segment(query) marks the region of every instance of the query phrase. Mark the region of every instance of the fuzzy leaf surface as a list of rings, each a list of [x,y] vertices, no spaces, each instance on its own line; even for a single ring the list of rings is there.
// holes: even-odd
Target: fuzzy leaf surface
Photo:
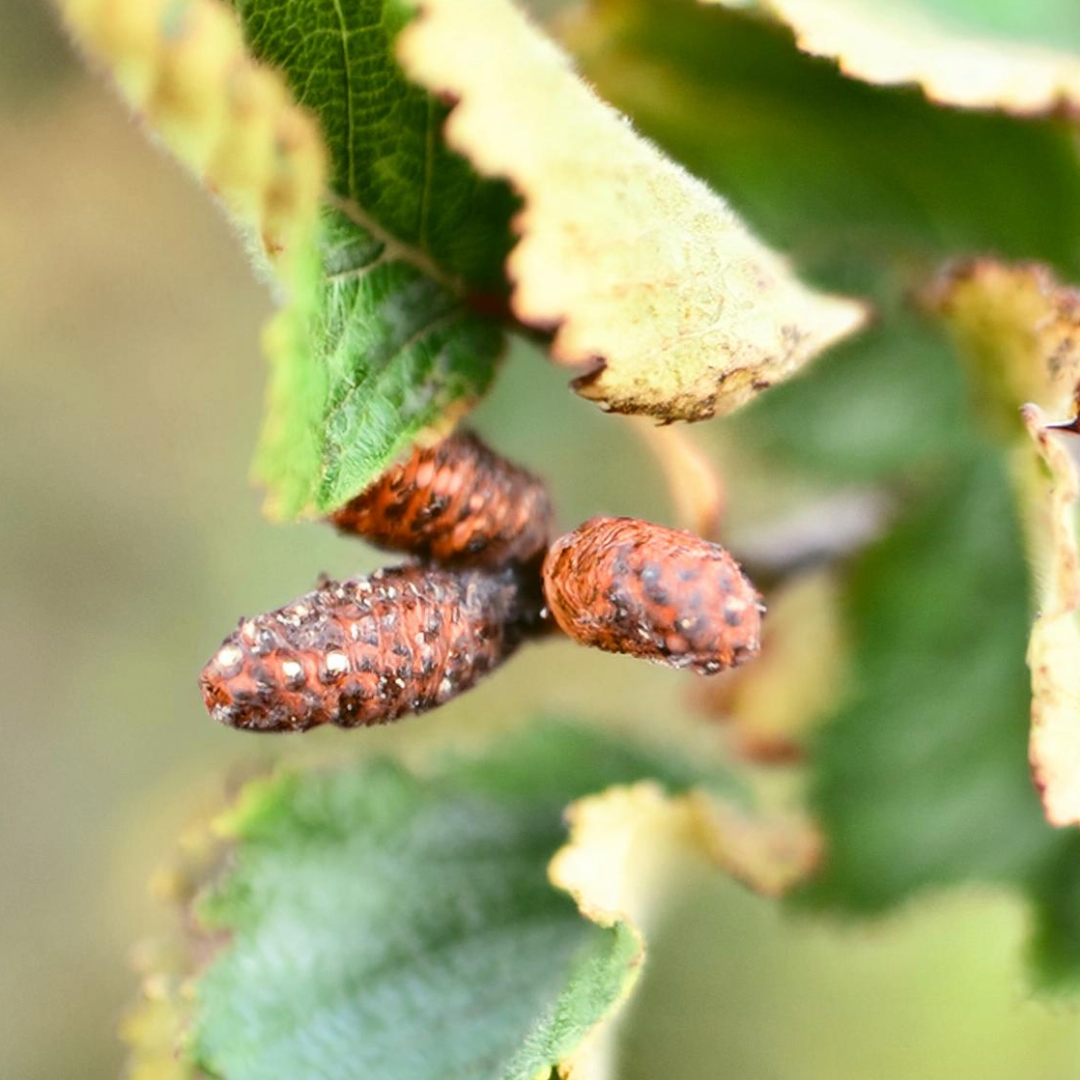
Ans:
[[[1076,414],[1080,381],[1080,291],[1059,284],[1045,268],[1037,264],[1004,264],[986,258],[956,265],[943,272],[928,293],[928,299],[949,326],[969,366],[981,417],[1011,457],[1014,488],[1026,535],[1037,610],[1027,655],[1032,674],[1032,729],[1030,751],[1032,769],[1049,821],[1060,826],[1080,824],[1080,559],[1078,554],[1076,505],[1080,492],[1077,461],[1069,450],[1076,437]],[[1060,432],[1046,426],[1050,421],[1067,426]]]
[[[696,420],[735,410],[770,385],[785,378],[826,347],[857,330],[867,317],[858,302],[816,293],[799,282],[783,260],[759,241],[720,197],[661,154],[583,84],[560,52],[507,0],[423,0],[416,19],[402,34],[398,56],[413,80],[456,102],[447,120],[446,139],[485,175],[510,181],[524,205],[514,224],[521,236],[509,260],[513,310],[519,321],[554,334],[551,349],[554,359],[587,368],[574,385],[579,392],[613,411],[646,414],[662,420]]]
[[[745,828],[755,829],[749,795],[723,773],[590,729],[547,721],[497,743],[480,756],[452,760],[421,776],[385,758],[326,772],[292,772],[252,783],[217,827],[218,846],[198,861],[194,875],[213,882],[194,904],[196,938],[185,945],[198,973],[163,1002],[163,980],[176,987],[175,964],[147,981],[146,1003],[127,1027],[136,1044],[134,1064],[147,1072],[169,1058],[161,1035],[189,1026],[183,1057],[190,1074],[244,1080],[288,1076],[532,1078],[566,1060],[628,992],[642,961],[640,931],[615,916],[593,923],[547,878],[548,863],[566,841],[565,807],[589,792],[648,779],[658,791],[685,792],[693,786],[698,852],[767,889],[788,880],[806,848],[804,829],[765,823],[766,850],[744,848]],[[182,881],[172,892],[186,903],[199,885]],[[624,887],[633,894],[634,860],[620,869]],[[613,844],[641,816],[613,823]],[[188,1017],[179,1024],[171,1017],[186,1008]],[[733,847],[722,841],[730,827]]]
[[[971,108],[999,108],[1019,114],[1046,113],[1066,104],[1074,109],[1080,104],[1080,16],[1070,0],[1051,0],[1033,9],[1027,6],[989,3],[975,4],[965,0],[895,0],[885,5],[868,0],[758,0],[754,6],[794,31],[799,47],[808,53],[835,59],[844,73],[877,84],[919,84],[932,101]],[[743,0],[706,0],[745,9]]]
[[[622,994],[637,957],[638,943],[624,928],[598,929],[580,918],[572,902],[548,886],[545,863],[558,841],[558,819],[529,807],[512,808],[463,792],[422,783],[391,764],[381,764],[347,773],[280,780],[249,793],[233,821],[240,852],[237,868],[202,908],[209,923],[232,931],[233,945],[200,982],[194,1054],[206,1072],[236,1080],[295,1075],[530,1078],[558,1061]]]
[[[279,518],[329,511],[364,488],[415,441],[445,430],[489,388],[504,341],[496,323],[474,314],[466,300],[469,290],[499,299],[513,200],[507,188],[479,178],[441,143],[438,132],[445,109],[402,76],[393,57],[394,39],[410,11],[392,2],[278,4],[269,0],[237,0],[234,14],[218,0],[65,0],[64,12],[71,27],[181,160],[194,169],[243,227],[259,270],[272,279],[282,307],[264,336],[271,369],[266,418],[254,470],[269,492],[267,509]]]
[[[261,60],[281,71],[298,101],[318,117],[331,157],[321,248],[324,276],[320,307],[309,322],[311,357],[296,355],[279,368],[256,468],[271,490],[281,492],[281,512],[330,511],[361,491],[415,441],[446,431],[489,388],[504,341],[499,326],[473,313],[465,300],[469,291],[501,293],[513,198],[504,186],[480,179],[464,160],[447,150],[439,133],[446,109],[403,77],[393,54],[397,34],[411,14],[408,7],[393,0],[364,0],[358,3],[233,0],[250,49]],[[319,465],[314,472],[294,468],[293,445],[298,428],[317,432]]]

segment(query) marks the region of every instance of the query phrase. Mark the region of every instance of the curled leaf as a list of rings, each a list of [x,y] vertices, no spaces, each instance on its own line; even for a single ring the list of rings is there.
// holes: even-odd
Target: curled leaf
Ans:
[[[724,201],[641,139],[618,113],[595,97],[570,69],[567,59],[506,0],[423,0],[417,18],[400,36],[398,54],[408,74],[428,89],[457,102],[446,123],[445,138],[485,175],[508,179],[525,203],[514,224],[521,238],[509,257],[513,312],[523,323],[554,332],[552,355],[562,363],[587,366],[575,385],[579,392],[613,411],[646,414],[665,420],[697,420],[736,409],[771,384],[788,376],[822,349],[856,330],[865,321],[865,308],[854,301],[818,295],[798,282],[784,261],[755,238]]]
[[[172,151],[223,203],[240,225],[256,262],[273,275],[284,304],[267,328],[264,343],[271,365],[269,420],[263,444],[281,448],[281,469],[268,478],[276,489],[271,500],[284,514],[298,511],[305,498],[297,493],[319,469],[321,450],[318,429],[326,390],[325,371],[312,360],[311,326],[320,303],[319,211],[329,165],[316,118],[296,105],[282,76],[251,58],[236,19],[224,4],[211,0],[62,0],[61,11],[77,39],[112,75],[131,106],[147,119]]]
[[[566,841],[563,807],[590,791],[654,776],[678,791],[698,783],[735,800],[728,777],[584,727],[542,722],[472,758],[445,761],[422,774],[384,758],[329,770],[288,771],[248,783],[234,806],[214,822],[214,837],[188,837],[180,871],[161,878],[160,889],[181,905],[182,926],[173,943],[150,952],[142,1002],[124,1027],[132,1048],[131,1072],[141,1080],[190,1080],[205,1075],[228,1080],[259,1080],[271,1076],[391,1077],[412,1080],[467,1076],[482,1080],[531,1080],[563,1066],[628,993],[640,968],[642,940],[637,930],[618,920],[591,921],[547,879],[548,862]]]
[[[1034,263],[1007,264],[988,258],[959,262],[946,267],[924,293],[925,304],[944,318],[970,369],[972,392],[984,420],[1000,438],[1013,439],[1022,435],[1019,407],[1030,400],[1055,413],[1064,414],[1071,406],[1080,375],[1080,291],[1061,286],[1044,266]]]
[[[403,78],[393,57],[393,43],[404,14],[391,0],[366,0],[341,8],[330,0],[282,5],[265,0],[209,0],[64,0],[63,11],[74,33],[118,81],[132,105],[239,221],[256,262],[273,279],[283,305],[263,337],[271,368],[266,417],[253,471],[268,490],[267,510],[277,518],[327,512],[359,492],[415,442],[446,431],[489,388],[504,341],[500,326],[472,311],[465,299],[466,286],[499,293],[512,196],[501,186],[484,182],[435,138],[441,106]]]
[[[175,155],[217,194],[273,263],[286,288],[291,284],[291,273],[281,267],[303,260],[314,243],[319,205],[327,169],[326,154],[315,118],[294,103],[282,78],[250,57],[235,19],[223,4],[209,0],[119,0],[63,0],[62,11],[78,39],[110,70],[128,101],[159,131]]]
[[[572,894],[583,913],[599,925],[630,927],[640,945],[639,965],[645,950],[645,938],[658,920],[668,900],[677,892],[687,861],[710,860],[765,895],[779,895],[805,877],[816,863],[819,853],[817,835],[797,818],[758,818],[744,809],[701,790],[670,796],[654,781],[643,781],[579,799],[566,811],[571,833],[568,843],[555,855],[548,870],[552,883]],[[610,1014],[562,1065],[559,1074],[574,1080],[601,1080],[614,1074],[614,1049],[621,1013]]]
[[[1028,654],[1033,687],[1031,753],[1033,776],[1041,792],[1048,819],[1055,825],[1080,824],[1080,559],[1077,540],[1077,505],[1080,500],[1080,471],[1065,442],[1076,436],[1047,429],[1041,409],[1031,404],[1024,407],[1024,420],[1047,470],[1036,481],[1045,502],[1042,515],[1043,541],[1049,549],[1040,587],[1040,611],[1032,628]]]
[[[579,799],[566,811],[571,833],[569,841],[553,859],[548,873],[553,883],[571,893],[585,915],[602,926],[625,922],[645,927],[654,920],[657,909],[673,888],[667,868],[686,854],[711,860],[756,891],[766,895],[780,895],[802,880],[815,866],[820,851],[815,833],[802,822],[792,816],[759,814],[699,788],[673,796],[656,782],[646,780]]]
[[[1077,564],[1077,466],[1065,443],[1074,436],[1047,429],[1043,408],[1055,415],[1074,417],[1077,389],[1080,384],[1080,292],[1058,284],[1046,268],[1030,264],[1010,265],[982,259],[947,271],[931,289],[930,300],[946,318],[973,370],[975,391],[985,416],[1012,454],[1014,484],[1024,520],[1039,612],[1031,631],[1028,658],[1032,679],[1031,765],[1048,820],[1055,825],[1080,824],[1080,571]]]
[[[752,4],[794,31],[799,48],[806,52],[835,59],[843,73],[875,84],[919,84],[932,101],[972,108],[998,108],[1018,114],[1044,114],[1060,108],[1080,109],[1080,57],[1062,49],[1017,39],[1016,34],[992,34],[971,17],[976,9],[950,13],[948,6],[920,0],[895,0],[887,5],[866,0],[751,0]],[[1053,10],[1049,5],[1039,14],[1046,23],[1045,35],[1049,40],[1056,26],[1048,20]],[[743,10],[747,0],[705,0]]]

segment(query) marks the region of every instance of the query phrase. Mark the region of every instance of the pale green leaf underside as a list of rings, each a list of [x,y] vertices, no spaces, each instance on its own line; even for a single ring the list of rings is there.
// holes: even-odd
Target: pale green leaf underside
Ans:
[[[237,845],[233,867],[199,909],[204,923],[230,932],[230,943],[196,984],[196,1016],[190,1054],[209,1075],[235,1080],[328,1076],[338,1080],[393,1076],[394,1080],[530,1080],[563,1060],[626,992],[640,963],[640,939],[627,925],[602,928],[582,918],[571,899],[548,884],[546,864],[567,838],[561,811],[577,795],[653,775],[678,788],[701,776],[713,786],[726,782],[602,734],[560,725],[540,724],[473,760],[458,761],[433,778],[420,779],[387,760],[334,772],[287,775],[251,786],[226,824]],[[544,767],[562,761],[569,770]]]
[[[558,840],[558,818],[527,813],[508,814],[497,803],[452,790],[427,787],[390,764],[358,771],[282,781],[265,790],[241,823],[242,853],[239,868],[208,907],[215,920],[235,928],[235,945],[200,984],[201,1015],[195,1051],[204,1069],[232,1080],[296,1076],[373,1077],[530,1078],[572,1048],[620,994],[638,944],[624,927],[604,931],[580,918],[572,901],[548,886],[546,860]]]

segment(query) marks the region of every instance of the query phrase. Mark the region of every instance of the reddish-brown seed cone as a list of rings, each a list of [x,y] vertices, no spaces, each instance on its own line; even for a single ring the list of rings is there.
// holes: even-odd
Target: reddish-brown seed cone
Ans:
[[[232,727],[269,732],[297,731],[328,723],[348,727],[380,724],[436,707],[467,689],[504,661],[525,637],[540,629],[542,603],[538,587],[514,568],[498,572],[404,566],[339,583],[328,582],[285,607],[240,623],[203,669],[200,681],[205,705],[214,718]]]
[[[543,583],[547,607],[561,629],[577,642],[711,675],[752,658],[760,649],[762,607],[758,593],[727,550],[689,533],[629,518],[595,518],[555,541],[543,563]]]
[[[409,553],[447,565],[500,567],[512,562],[525,563],[543,551],[551,533],[552,509],[544,481],[500,457],[470,433],[458,433],[429,448],[416,448],[406,461],[394,467],[364,492],[330,516],[330,521],[341,531],[362,536],[377,546]]]

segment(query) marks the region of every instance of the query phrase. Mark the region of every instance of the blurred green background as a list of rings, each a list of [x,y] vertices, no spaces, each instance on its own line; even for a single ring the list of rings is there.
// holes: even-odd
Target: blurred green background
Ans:
[[[319,571],[347,575],[385,560],[316,526],[275,527],[265,522],[245,477],[260,418],[264,372],[257,339],[270,305],[223,216],[185,175],[147,140],[104,84],[73,58],[46,5],[34,0],[0,0],[0,670],[4,685],[0,766],[0,1077],[21,1080],[116,1077],[124,1057],[114,1031],[136,983],[128,965],[131,947],[170,917],[151,898],[146,884],[186,822],[218,801],[230,774],[273,757],[329,757],[397,742],[466,741],[541,708],[614,717],[655,730],[685,722],[679,675],[561,645],[535,647],[462,702],[396,730],[264,740],[217,728],[203,712],[194,681],[200,666],[239,616],[278,605],[312,586]],[[945,1079],[1064,1080],[1080,1076],[1080,1021],[1073,1008],[1030,1001],[1021,965],[1024,918],[1020,903],[986,891],[921,902],[884,923],[852,930],[791,917],[714,875],[688,868],[685,896],[657,941],[627,1024],[626,1077],[736,1077],[745,1080]],[[671,519],[657,469],[625,426],[568,393],[563,374],[523,349],[513,355],[477,423],[502,450],[548,476],[566,525],[603,511]]]

